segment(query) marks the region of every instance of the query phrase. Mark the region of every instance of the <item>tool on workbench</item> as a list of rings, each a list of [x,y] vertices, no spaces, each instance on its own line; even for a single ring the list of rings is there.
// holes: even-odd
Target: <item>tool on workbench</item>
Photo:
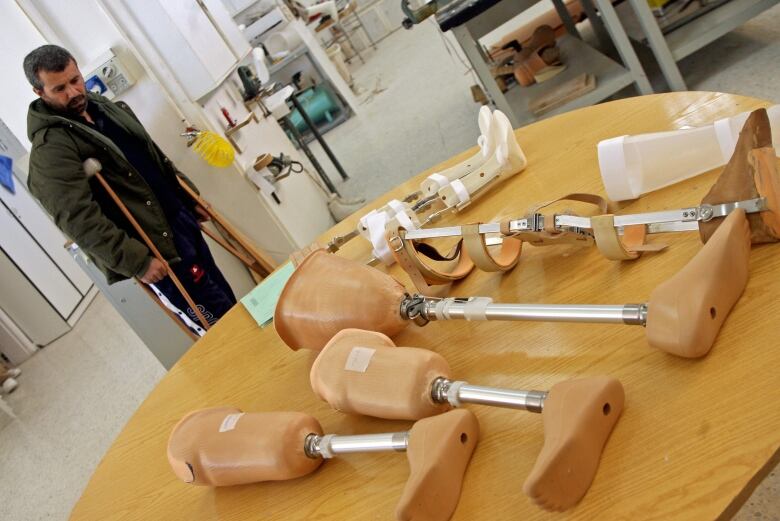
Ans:
[[[411,347],[398,347],[382,333],[347,328],[335,335],[318,355],[311,368],[310,379],[314,393],[333,408],[344,413],[361,414],[388,419],[415,420],[439,414],[468,403],[518,409],[542,414],[546,441],[523,487],[526,494],[543,507],[552,510],[564,510],[576,504],[586,493],[596,473],[604,446],[622,411],[625,393],[621,384],[616,378],[600,376],[566,380],[555,384],[547,391],[501,389],[474,385],[452,379],[449,365],[441,355],[432,351]]]
[[[196,485],[223,486],[294,479],[314,472],[324,460],[350,453],[387,451],[407,453],[410,474],[396,508],[396,518],[400,521],[423,519],[427,521],[446,521],[453,515],[459,501],[463,478],[479,437],[479,425],[474,414],[464,408],[417,421],[409,431],[376,434],[348,435],[324,434],[320,423],[313,417],[301,412],[245,412],[231,407],[216,407],[191,412],[174,427],[167,444],[168,460],[176,476],[184,482]]]

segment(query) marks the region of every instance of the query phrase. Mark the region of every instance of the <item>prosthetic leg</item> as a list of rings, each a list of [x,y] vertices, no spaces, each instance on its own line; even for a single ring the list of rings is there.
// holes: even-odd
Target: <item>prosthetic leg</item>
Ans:
[[[499,304],[488,298],[438,298],[406,294],[403,287],[393,277],[361,264],[319,251],[310,254],[291,276],[281,294],[274,314],[274,325],[281,339],[293,349],[305,348],[321,350],[335,333],[347,328],[358,328],[376,331],[392,336],[401,330],[408,319],[422,326],[433,320],[520,320],[563,322],[612,323],[646,326],[648,345],[675,355],[690,358],[701,357],[708,353],[723,323],[747,285],[750,244],[750,228],[743,209],[737,209],[725,219],[694,258],[675,275],[655,288],[647,302],[638,304],[597,305]]]
[[[306,414],[293,412],[246,413],[228,406],[195,411],[186,416],[174,427],[168,442],[168,459],[175,474],[182,481],[196,485],[223,486],[297,478],[313,472],[326,459],[353,452],[406,451],[411,472],[396,509],[396,517],[399,521],[414,520],[446,521],[452,516],[459,500],[463,477],[479,437],[479,427],[476,417],[468,410],[457,410],[416,422],[408,432],[348,436],[324,435],[318,420]]]
[[[553,386],[549,392],[501,389],[471,385],[462,381],[452,381],[448,363],[437,353],[419,348],[396,347],[390,339],[381,333],[352,329],[346,329],[335,335],[320,353],[312,366],[310,377],[312,388],[317,396],[339,411],[392,419],[417,419],[437,414],[465,403],[472,403],[519,409],[542,414],[545,432],[545,443],[534,467],[522,488],[541,507],[552,510],[563,510],[577,503],[587,491],[596,472],[603,447],[621,413],[624,401],[623,387],[617,379],[606,377],[594,377],[563,381]]]

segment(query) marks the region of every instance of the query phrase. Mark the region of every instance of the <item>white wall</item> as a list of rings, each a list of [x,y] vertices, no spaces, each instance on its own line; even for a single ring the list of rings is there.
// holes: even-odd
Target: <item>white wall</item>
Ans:
[[[46,43],[44,38],[19,8],[14,0],[0,0],[0,59],[0,70],[4,71],[3,80],[0,84],[0,117],[28,150],[30,145],[27,138],[26,125],[27,106],[36,97],[24,75],[22,65],[23,57],[32,49]]]

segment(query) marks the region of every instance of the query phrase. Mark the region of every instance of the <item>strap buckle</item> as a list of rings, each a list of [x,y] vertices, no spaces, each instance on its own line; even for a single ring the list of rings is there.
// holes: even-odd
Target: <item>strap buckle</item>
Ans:
[[[388,242],[393,251],[397,253],[401,251],[404,247],[403,239],[398,235],[393,235]]]

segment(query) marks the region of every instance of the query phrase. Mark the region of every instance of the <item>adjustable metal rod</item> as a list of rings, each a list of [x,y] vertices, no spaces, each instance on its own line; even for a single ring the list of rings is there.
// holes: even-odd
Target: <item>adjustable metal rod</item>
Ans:
[[[382,452],[391,451],[402,452],[407,450],[409,432],[390,433],[355,435],[325,435],[309,434],[305,440],[304,449],[307,456],[314,458],[321,457],[325,459],[333,458],[336,454],[363,452]]]
[[[418,315],[425,320],[449,320],[456,319],[479,320],[506,320],[560,322],[611,323],[618,323],[636,325],[645,325],[647,313],[647,304],[601,305],[560,305],[538,304],[510,304],[492,303],[491,299],[479,298],[464,299],[450,298],[441,299],[417,296],[408,299],[417,299],[415,310],[401,304],[401,312],[406,318],[413,319]]]
[[[543,403],[547,396],[547,392],[541,391],[514,390],[471,385],[462,381],[453,381],[440,377],[434,380],[431,389],[431,398],[438,403],[448,403],[455,407],[459,407],[463,403],[470,403],[525,410],[538,413],[542,412]]]

